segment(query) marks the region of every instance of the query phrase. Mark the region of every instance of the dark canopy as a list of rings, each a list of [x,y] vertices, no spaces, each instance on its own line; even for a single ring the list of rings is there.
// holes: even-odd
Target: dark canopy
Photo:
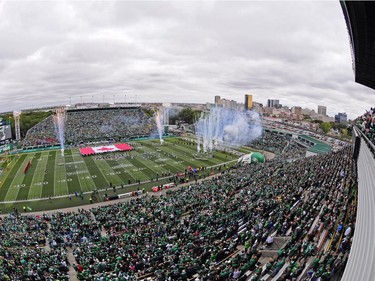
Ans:
[[[345,18],[350,38],[353,57],[353,65],[356,82],[375,89],[375,2],[371,1],[340,1]]]

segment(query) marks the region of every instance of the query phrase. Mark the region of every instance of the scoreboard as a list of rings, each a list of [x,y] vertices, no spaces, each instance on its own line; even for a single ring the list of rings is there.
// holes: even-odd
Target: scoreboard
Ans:
[[[0,144],[8,143],[12,138],[11,125],[6,123],[5,120],[0,120]]]

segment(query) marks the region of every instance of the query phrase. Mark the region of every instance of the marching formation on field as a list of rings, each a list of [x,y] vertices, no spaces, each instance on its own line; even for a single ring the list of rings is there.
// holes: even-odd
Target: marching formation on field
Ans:
[[[235,166],[214,177],[173,190],[169,190],[163,195],[137,197],[125,202],[72,212],[55,212],[51,214],[29,215],[12,214],[0,219],[0,280],[69,280],[69,266],[73,266],[79,280],[138,280],[142,277],[159,280],[269,280],[273,277],[283,280],[294,280],[298,277],[313,277],[328,280],[345,266],[354,230],[355,209],[357,184],[355,164],[352,160],[349,147],[339,151],[306,158],[295,157],[293,162],[287,162],[283,154],[263,164],[251,164]],[[273,145],[266,141],[260,144],[265,148]],[[301,155],[298,148],[296,152],[284,155]],[[69,263],[68,254],[73,255],[73,262]]]

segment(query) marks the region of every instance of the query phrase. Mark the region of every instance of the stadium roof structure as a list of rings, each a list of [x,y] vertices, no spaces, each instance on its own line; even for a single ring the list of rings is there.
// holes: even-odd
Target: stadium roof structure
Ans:
[[[375,269],[374,262],[374,252],[375,246],[373,239],[375,231],[374,222],[374,208],[373,199],[375,196],[373,187],[375,166],[374,155],[374,147],[369,141],[365,142],[366,137],[362,136],[360,142],[360,146],[357,165],[358,175],[358,198],[356,224],[356,228],[348,261],[342,277],[342,281],[361,280],[374,280]],[[349,34],[352,51],[353,67],[356,82],[371,88],[375,90],[375,2],[369,1],[340,1],[341,6],[344,14]]]
[[[326,153],[330,152],[332,148],[331,146],[327,144],[317,140],[309,136],[305,135],[299,135],[299,137],[304,139],[311,143],[313,143],[313,146],[308,149],[308,151],[318,154]]]
[[[356,82],[364,85],[373,89],[375,89],[375,2],[371,1],[340,1],[346,22],[350,39],[351,47],[352,51],[353,67]]]

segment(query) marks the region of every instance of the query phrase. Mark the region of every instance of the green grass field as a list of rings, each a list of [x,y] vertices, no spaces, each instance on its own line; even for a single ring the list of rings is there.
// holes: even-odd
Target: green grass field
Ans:
[[[214,152],[214,158],[195,159],[196,146],[178,138],[170,138],[165,140],[164,144],[160,145],[159,140],[148,140],[131,142],[135,149],[130,152],[118,152],[99,155],[82,157],[79,152],[78,148],[69,149],[65,151],[66,155],[62,156],[60,150],[51,150],[32,153],[23,153],[11,157],[12,162],[0,162],[0,167],[3,171],[0,175],[0,200],[3,211],[20,204],[26,204],[24,200],[48,198],[48,200],[28,201],[27,206],[34,205],[33,210],[51,208],[51,203],[43,203],[52,198],[54,208],[69,207],[80,202],[68,202],[67,198],[55,198],[58,197],[72,195],[76,192],[81,193],[90,192],[97,189],[107,193],[113,189],[109,188],[110,184],[117,186],[124,185],[127,191],[136,181],[146,182],[151,181],[147,187],[159,184],[159,179],[161,184],[170,181],[168,174],[172,175],[178,172],[184,172],[189,165],[194,168],[215,166],[238,158],[223,152]],[[31,165],[25,175],[24,168],[30,160]],[[57,204],[59,200],[66,203]],[[241,152],[245,152],[242,147]],[[39,204],[47,205],[43,207]]]

